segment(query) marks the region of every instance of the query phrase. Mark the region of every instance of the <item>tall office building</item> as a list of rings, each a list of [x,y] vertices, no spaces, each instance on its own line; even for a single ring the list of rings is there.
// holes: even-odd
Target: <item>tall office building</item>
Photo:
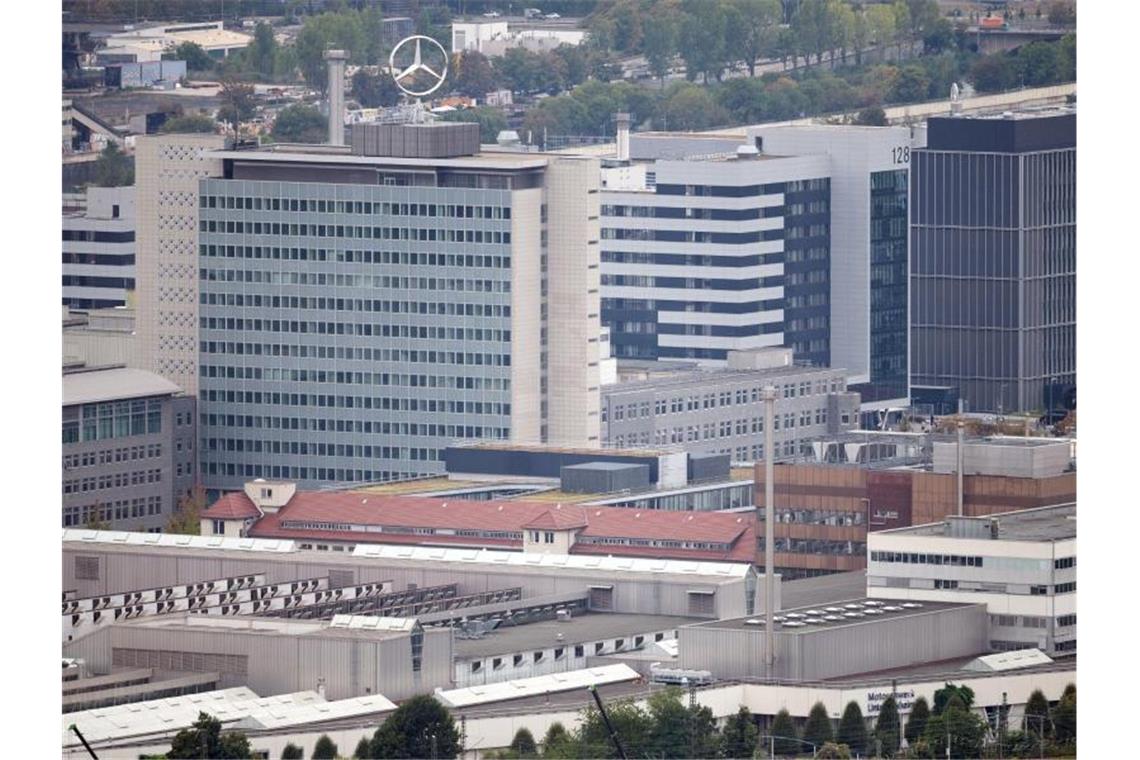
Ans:
[[[88,187],[83,195],[72,199],[80,200],[80,207],[65,211],[62,221],[62,265],[63,305],[75,309],[97,309],[127,305],[129,296],[135,287],[135,190],[133,186],[120,187]]]
[[[827,318],[830,335],[830,364],[847,370],[851,390],[861,394],[864,409],[898,405],[908,397],[908,213],[907,209],[909,172],[912,149],[918,144],[909,127],[876,127],[815,125],[749,128],[749,135],[763,155],[826,157],[826,171],[830,179],[830,291]]]
[[[306,485],[372,481],[443,471],[442,450],[456,439],[493,439],[587,447],[598,445],[598,163],[596,159],[508,152],[479,152],[478,129],[472,125],[357,126],[350,147],[327,146],[214,152],[208,159],[221,162],[221,176],[200,182],[200,421],[202,477],[208,488],[236,489],[252,477],[286,478]]]
[[[660,134],[630,136],[628,154],[603,170],[602,215],[602,319],[610,330],[611,352],[614,357],[645,359],[686,358],[724,363],[729,351],[779,346],[794,347],[797,359],[827,366],[831,361],[828,324],[830,223],[827,157],[761,157],[743,138]]]
[[[197,246],[198,224],[198,183],[201,178],[220,173],[221,161],[206,157],[206,152],[223,147],[225,138],[216,135],[190,134],[139,136],[135,152],[137,201],[136,259],[138,356],[141,366],[175,383],[189,395],[196,395],[198,386],[198,271]]]
[[[913,152],[913,178],[911,188],[913,386],[959,394],[971,411],[1008,411],[1056,408],[1075,384],[1076,174],[1076,114],[1067,108],[976,118],[930,118],[927,148]]]

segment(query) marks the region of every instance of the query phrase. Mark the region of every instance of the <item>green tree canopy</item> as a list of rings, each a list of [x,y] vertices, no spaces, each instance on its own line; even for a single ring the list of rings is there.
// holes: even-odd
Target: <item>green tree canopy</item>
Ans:
[[[253,41],[244,52],[253,68],[265,78],[271,78],[274,74],[277,61],[278,46],[271,26],[264,22],[259,22],[256,27]]]
[[[748,708],[742,705],[737,712],[729,717],[726,722],[721,735],[720,756],[726,758],[751,758],[755,752],[757,745],[758,731]]]
[[[327,137],[327,121],[315,107],[299,104],[295,104],[286,107],[279,112],[276,118],[272,132],[273,139],[280,142],[309,143],[323,143]]]
[[[356,760],[364,760],[371,757],[371,743],[369,737],[365,736],[360,739],[353,753],[352,757]]]
[[[216,61],[197,43],[187,41],[182,43],[175,48],[174,53],[175,60],[185,60],[188,71],[207,72],[214,68]]]
[[[907,740],[908,745],[912,745],[922,737],[925,731],[926,725],[929,719],[930,713],[927,701],[925,697],[919,696],[912,707],[904,730],[904,734]]]
[[[338,749],[337,746],[328,735],[322,734],[316,742],[311,756],[313,760],[334,760],[337,756]]]
[[[957,686],[952,683],[947,682],[944,687],[935,691],[934,700],[933,713],[937,715],[941,713],[948,705],[951,699],[957,696],[962,703],[963,708],[968,710],[973,705],[974,697],[974,692],[970,687],[963,685]]]
[[[534,758],[538,756],[537,747],[532,733],[525,727],[521,727],[516,732],[508,748],[515,753],[518,758]]]
[[[935,757],[946,756],[948,737],[950,744],[950,756],[957,758],[969,758],[980,757],[986,734],[987,728],[983,720],[968,709],[959,693],[954,693],[940,713],[932,715],[926,725],[923,737],[926,744]]]
[[[841,718],[836,736],[837,742],[848,746],[852,752],[860,755],[866,753],[867,743],[867,732],[865,719],[858,704],[854,701],[849,701],[845,708]]]
[[[507,120],[500,109],[489,107],[479,107],[457,110],[444,114],[442,118],[444,121],[477,123],[480,127],[480,141],[485,144],[494,143],[499,133],[507,128]]]
[[[1076,711],[1076,685],[1070,684],[1065,690],[1058,704],[1052,711],[1052,721],[1055,741],[1062,743],[1076,741],[1077,720]]]
[[[651,757],[669,758],[709,757],[716,752],[716,731],[715,720],[709,707],[685,706],[682,702],[682,691],[676,688],[669,688],[651,695],[648,701],[648,711],[651,722],[650,739],[647,751]]]
[[[816,702],[811,709],[805,725],[803,738],[818,748],[822,747],[825,743],[833,741],[833,732],[832,723],[825,707],[822,702]]]
[[[393,79],[384,72],[372,73],[362,68],[354,73],[351,80],[353,94],[364,108],[389,107],[397,105],[401,100],[403,96]]]
[[[167,119],[159,130],[163,133],[206,133],[211,134],[216,131],[217,124],[211,117],[201,114],[186,114]]]
[[[670,89],[661,109],[663,118],[669,129],[686,131],[707,129],[727,123],[729,117],[712,96],[708,89],[691,84],[682,83]]]
[[[304,756],[303,748],[290,742],[282,749],[281,760],[302,760]]]
[[[627,753],[632,754],[636,753],[638,748],[649,746],[654,723],[649,715],[631,700],[614,702],[606,705],[606,710],[613,728]],[[591,705],[584,710],[582,722],[577,732],[578,756],[590,758],[615,758],[619,756],[610,735],[597,709]]]
[[[568,733],[562,723],[556,721],[550,725],[543,739],[542,746],[544,757],[568,757],[572,755],[575,744],[573,737]]]
[[[472,50],[454,54],[451,65],[452,71],[450,76],[452,89],[470,97],[483,99],[487,93],[496,89],[497,85],[495,71],[489,59],[481,53]]]
[[[197,758],[220,759],[225,760],[247,758],[252,756],[246,735],[236,732],[221,733],[221,722],[204,712],[200,712],[199,717],[191,727],[179,731],[173,739],[171,748],[165,756],[172,759]]]
[[[188,535],[200,535],[200,515],[207,507],[205,491],[200,485],[195,487],[180,497],[175,511],[169,519],[164,529],[164,533],[170,533]]]
[[[668,13],[657,13],[650,16],[644,26],[644,52],[650,72],[664,83],[664,76],[669,71],[672,61],[678,50],[678,20],[675,15]]]
[[[256,114],[257,110],[253,86],[237,81],[231,77],[223,81],[219,95],[221,105],[218,111],[218,120],[225,123],[234,125],[235,130],[240,123],[248,121]]]
[[[863,126],[887,126],[888,123],[884,109],[880,106],[869,106],[860,110],[855,119],[855,124]]]
[[[900,718],[895,699],[891,696],[884,700],[879,712],[874,731],[880,753],[887,758],[892,758],[897,754],[900,744]]]
[[[134,156],[126,155],[115,142],[108,142],[95,163],[93,177],[93,184],[102,187],[115,187],[132,185],[134,181]]]
[[[791,755],[797,754],[801,748],[793,721],[787,709],[781,709],[776,715],[768,733],[775,738],[767,742],[778,756]]]
[[[406,701],[390,714],[374,735],[370,743],[370,755],[374,758],[455,758],[459,751],[459,735],[449,711],[430,695],[420,695]]]
[[[1046,736],[1050,735],[1049,724],[1050,713],[1048,700],[1040,689],[1036,689],[1030,694],[1025,707],[1025,730],[1034,734]]]

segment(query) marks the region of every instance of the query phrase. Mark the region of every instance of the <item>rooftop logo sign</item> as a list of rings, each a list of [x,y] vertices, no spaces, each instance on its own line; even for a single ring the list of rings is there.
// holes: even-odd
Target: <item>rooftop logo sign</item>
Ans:
[[[448,54],[440,43],[431,37],[420,35],[414,35],[403,39],[394,47],[390,55],[389,63],[393,79],[398,88],[407,95],[418,98],[425,97],[438,89],[444,82],[448,67]]]

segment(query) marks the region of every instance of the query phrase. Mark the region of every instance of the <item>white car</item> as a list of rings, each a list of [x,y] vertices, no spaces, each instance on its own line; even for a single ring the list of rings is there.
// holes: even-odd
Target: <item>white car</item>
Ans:
[[[483,14],[483,16],[487,18],[499,18],[501,14],[496,11],[491,11]]]
[[[545,15],[545,19],[551,20],[555,19],[559,19],[561,18],[560,14],[556,13],[549,13]]]

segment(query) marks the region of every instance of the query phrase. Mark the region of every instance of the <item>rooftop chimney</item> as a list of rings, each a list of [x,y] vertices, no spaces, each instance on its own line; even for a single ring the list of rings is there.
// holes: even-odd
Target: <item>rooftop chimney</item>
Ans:
[[[344,84],[345,64],[349,54],[343,50],[329,50],[324,53],[324,58],[327,62],[328,70],[328,142],[331,145],[344,145]]]
[[[617,135],[617,158],[622,161],[629,160],[629,141],[631,117],[629,113],[616,113]]]

